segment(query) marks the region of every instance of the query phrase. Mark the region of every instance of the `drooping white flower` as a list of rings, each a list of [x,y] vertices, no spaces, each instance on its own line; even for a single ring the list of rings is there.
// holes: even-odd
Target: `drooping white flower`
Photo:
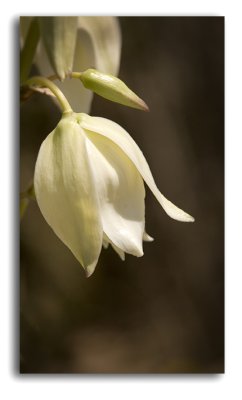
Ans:
[[[61,120],[53,132],[49,134],[42,144],[38,156],[35,169],[34,184],[36,198],[41,211],[47,222],[58,236],[72,252],[84,268],[88,276],[92,275],[98,260],[102,246],[106,247],[110,244],[123,260],[125,253],[131,254],[139,257],[143,255],[142,240],[153,240],[145,231],[145,206],[144,201],[145,195],[144,180],[161,205],[169,216],[179,221],[190,222],[195,219],[175,206],[161,194],[155,183],[144,155],[129,134],[117,124],[104,118],[92,117],[86,114],[67,113]]]
[[[74,45],[74,55],[67,57],[64,47],[68,49],[73,46],[61,45],[57,46],[57,53],[56,57],[61,68],[67,66],[69,70],[76,71],[83,71],[91,67],[95,68],[103,72],[117,76],[119,69],[121,50],[121,33],[119,23],[117,17],[90,17],[82,16],[77,18],[77,26],[76,39]],[[93,95],[91,91],[86,89],[74,79],[65,79],[64,82],[56,82],[64,94],[68,99],[73,109],[81,110],[84,112],[89,112]],[[50,53],[54,48],[52,41],[48,46],[47,40],[50,36],[47,31],[44,36],[43,20],[47,17],[38,17],[40,25],[40,38],[34,61],[42,75],[47,77],[55,73],[51,64]],[[31,21],[34,17],[21,17],[20,22],[21,33],[23,41],[27,34]],[[72,65],[67,63],[66,59],[72,60]],[[65,42],[70,39],[67,34]],[[54,17],[57,20],[64,17]],[[71,45],[74,41],[72,37]],[[64,34],[60,32],[60,36]],[[67,19],[71,17],[65,17]]]

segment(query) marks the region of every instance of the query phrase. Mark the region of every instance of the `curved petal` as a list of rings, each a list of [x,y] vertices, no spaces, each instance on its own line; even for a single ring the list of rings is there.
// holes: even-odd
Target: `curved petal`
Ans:
[[[147,162],[143,154],[131,136],[120,126],[114,122],[104,118],[98,117],[91,117],[85,114],[81,114],[82,126],[85,130],[89,130],[97,133],[111,140],[118,145],[121,150],[128,156],[142,176],[146,183],[165,211],[171,218],[184,222],[193,222],[194,218],[182,210],[177,207],[162,195],[156,185]]]
[[[76,41],[76,46],[73,67],[73,71],[85,71],[86,69],[94,67],[106,73],[117,75],[119,69],[121,49],[121,35],[118,20],[114,17],[78,17],[78,31]],[[62,83],[57,82],[60,88],[68,99],[73,109],[73,110],[88,113],[90,110],[93,97],[93,92],[87,89],[79,82],[74,79],[66,80]]]
[[[102,227],[100,215],[98,199],[93,176],[86,148],[86,138],[80,126],[69,117],[65,117],[60,122],[55,129],[45,140],[41,146],[36,163],[34,179],[34,185],[37,202],[44,217],[56,234],[72,252],[84,268],[88,276],[92,274],[95,268],[102,246]]]
[[[63,82],[58,82],[58,85],[68,99],[74,111],[84,110],[84,112],[89,112],[91,104],[93,97],[93,92],[85,88],[80,81],[78,81],[75,79],[67,79]],[[93,44],[90,35],[85,30],[79,29],[77,34],[76,43],[75,54],[73,66],[73,71],[83,71],[91,66],[95,65],[95,56]]]
[[[144,229],[144,202],[145,192],[142,178],[133,164],[122,150],[110,140],[102,136],[92,132],[86,132],[87,138],[87,149],[89,157],[92,162],[93,172],[99,198],[103,230],[116,251],[120,250],[136,256],[143,256],[142,244],[142,240]],[[121,252],[118,252],[121,257]]]
[[[102,72],[109,73],[116,76],[118,75],[120,61],[121,49],[121,33],[119,23],[117,17],[103,17],[99,16],[97,17],[79,17],[79,23],[78,21],[79,28],[83,29],[88,32],[92,40],[94,48],[95,54],[95,67]]]
[[[77,27],[78,17],[73,17],[53,16],[51,17],[39,17],[39,23],[41,35],[43,41],[51,64],[55,72],[62,81],[68,73],[72,71],[74,56],[75,47],[76,41]]]

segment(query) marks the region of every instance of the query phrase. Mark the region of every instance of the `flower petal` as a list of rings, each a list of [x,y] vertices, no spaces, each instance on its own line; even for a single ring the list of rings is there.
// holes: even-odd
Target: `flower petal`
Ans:
[[[72,252],[84,268],[88,276],[92,274],[95,268],[102,246],[102,227],[101,223],[98,199],[86,146],[86,138],[81,128],[73,119],[73,117],[67,116],[60,121],[56,128],[45,140],[42,144],[39,152],[35,168],[34,183],[35,192],[38,204],[44,217],[56,234],[66,245]]]
[[[56,16],[54,17],[39,17],[39,23],[41,35],[43,41],[51,64],[55,72],[62,81],[68,73],[72,70],[74,57],[76,38],[78,17],[70,17]]]
[[[120,61],[121,49],[121,33],[118,18],[114,17],[102,17],[79,17],[78,26],[82,29],[89,33],[93,43],[95,54],[95,67],[102,72],[109,73],[116,76],[118,75]],[[91,65],[87,66],[91,68]]]
[[[143,236],[143,241],[150,242],[154,241],[154,238],[153,238],[144,231]]]
[[[108,247],[110,243],[111,245],[115,251],[120,257],[122,260],[123,262],[125,259],[125,253],[112,242],[110,240],[106,235],[104,232],[103,239],[103,246],[106,250]]]
[[[81,114],[83,128],[97,133],[111,140],[118,145],[121,150],[128,156],[142,176],[146,183],[165,211],[170,217],[179,221],[188,222],[193,222],[194,218],[182,210],[177,207],[162,195],[156,185],[148,164],[143,154],[131,136],[120,126],[114,122],[104,118],[98,117],[91,117],[85,114]]]
[[[81,72],[91,67],[95,67],[103,72],[117,75],[119,68],[121,49],[121,37],[119,25],[117,18],[113,17],[78,17],[78,28],[75,53],[73,67],[73,71]],[[66,80],[62,83],[57,82],[58,85],[68,99],[74,111],[89,112],[93,96],[93,92],[87,89],[79,82],[74,79]]]
[[[125,261],[125,252],[123,251],[118,247],[112,243],[111,244],[111,245],[117,254],[118,254],[122,261]]]
[[[105,234],[104,232],[103,237],[103,242],[102,244],[105,250],[106,249],[109,247],[109,242],[110,244],[109,240]]]
[[[90,160],[92,160],[92,164],[94,176],[100,203],[100,208],[103,230],[110,242],[118,253],[123,256],[119,250],[137,256],[143,256],[142,244],[142,240],[144,229],[144,200],[145,194],[143,180],[133,164],[122,150],[114,143],[110,140],[102,136],[92,132],[86,132],[88,139],[87,144],[87,148]]]
[[[85,88],[80,82],[75,79],[67,79],[63,82],[57,82],[60,88],[68,99],[74,111],[85,110],[84,112],[89,112],[93,96],[93,92]],[[95,56],[93,44],[90,35],[85,30],[79,29],[77,33],[76,46],[75,50],[75,54],[73,66],[73,71],[83,71],[91,66],[95,65]]]

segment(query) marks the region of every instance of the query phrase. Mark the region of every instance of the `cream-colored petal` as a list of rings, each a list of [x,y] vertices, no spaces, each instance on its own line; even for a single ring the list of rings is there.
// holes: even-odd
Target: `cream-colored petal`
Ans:
[[[77,27],[78,17],[73,17],[54,16],[50,17],[38,17],[41,37],[44,43],[46,51],[48,55],[49,59],[54,71],[59,77],[62,81],[65,77],[70,71],[72,71],[74,56],[76,40]]]
[[[193,222],[194,218],[182,210],[177,207],[167,199],[164,196],[159,190],[156,185],[147,162],[143,154],[131,136],[119,125],[107,119],[98,117],[91,117],[85,114],[81,114],[83,128],[97,133],[111,140],[118,145],[133,163],[158,201],[170,217],[179,221],[186,222]]]
[[[62,119],[55,129],[45,140],[41,146],[36,163],[34,179],[34,185],[37,202],[44,217],[56,234],[72,252],[84,268],[88,276],[92,274],[96,266],[102,245],[102,236],[103,234],[97,192],[95,187],[93,175],[86,147],[86,138],[80,126],[75,122],[75,118],[69,116]]]
[[[143,180],[133,164],[122,150],[114,143],[110,140],[100,135],[90,132],[85,132],[88,138],[87,147],[89,157],[92,162],[93,172],[95,180],[95,184],[98,192],[103,230],[116,251],[119,249],[124,252],[137,256],[143,256],[142,241],[144,229],[144,200],[145,194]],[[122,252],[118,252],[120,256]]]
[[[154,238],[153,238],[144,231],[143,236],[143,241],[150,242],[154,241]]]
[[[116,76],[118,75],[120,61],[121,49],[121,33],[118,18],[114,17],[105,17],[100,16],[96,17],[79,17],[79,23],[78,21],[79,28],[84,30],[89,33],[93,43],[95,54],[95,67],[102,72],[109,73]]]
[[[73,67],[73,71],[81,72],[94,67],[103,72],[117,75],[119,69],[121,49],[121,35],[118,20],[114,17],[78,17],[78,24],[79,27],[77,35],[75,54]],[[58,85],[68,99],[73,109],[73,110],[88,113],[90,110],[93,97],[93,92],[85,88],[82,84],[75,79],[66,80],[62,83],[58,83]]]
[[[65,95],[72,106],[73,110],[78,111],[89,112],[93,96],[93,92],[87,89],[83,86],[81,82],[75,79],[67,79],[63,82],[58,82],[58,85]],[[91,66],[95,65],[95,56],[93,44],[92,40],[88,32],[84,31],[83,29],[79,29],[77,35],[75,54],[73,67],[73,71],[83,71]]]
[[[111,244],[111,245],[117,254],[118,254],[122,261],[125,261],[125,252],[118,247],[112,243]]]
[[[103,237],[103,246],[106,250],[108,247],[110,243],[112,247],[122,260],[123,262],[125,259],[125,253],[112,242],[110,240],[106,235],[104,232]]]
[[[104,232],[103,235],[103,245],[104,249],[107,249],[109,246],[110,241],[109,240],[105,234]]]

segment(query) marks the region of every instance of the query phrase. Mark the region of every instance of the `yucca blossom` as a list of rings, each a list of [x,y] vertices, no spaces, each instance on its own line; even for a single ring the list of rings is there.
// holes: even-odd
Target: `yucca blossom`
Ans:
[[[102,246],[106,247],[110,244],[123,260],[126,253],[139,257],[143,255],[143,240],[153,240],[145,231],[145,193],[144,182],[145,182],[167,214],[178,221],[191,222],[195,219],[177,207],[163,196],[156,185],[145,157],[131,136],[119,125],[105,118],[95,117],[82,113],[69,112],[64,114],[57,126],[47,137],[41,145],[36,164],[34,178],[34,186],[37,202],[44,217],[55,233],[71,251],[86,271],[87,277],[93,273],[99,258]]]

